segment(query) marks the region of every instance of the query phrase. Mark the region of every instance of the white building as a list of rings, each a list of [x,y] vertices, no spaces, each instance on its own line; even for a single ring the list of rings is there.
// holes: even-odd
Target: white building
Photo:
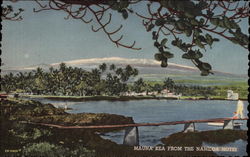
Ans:
[[[161,96],[165,97],[178,98],[178,99],[183,95],[181,94],[176,95],[176,93],[172,92],[170,92],[170,90],[165,89],[161,91]]]
[[[228,90],[227,93],[227,99],[232,100],[238,100],[239,96],[239,94],[238,93],[234,93],[232,90]]]
[[[148,94],[145,92],[140,93],[132,92],[126,92],[121,95],[128,96],[146,96]]]

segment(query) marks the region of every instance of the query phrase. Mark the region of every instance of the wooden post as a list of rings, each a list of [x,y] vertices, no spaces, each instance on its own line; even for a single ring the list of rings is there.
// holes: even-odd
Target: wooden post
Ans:
[[[234,120],[224,120],[223,130],[224,129],[229,129],[233,130],[234,128]]]
[[[194,132],[195,130],[195,123],[186,123],[184,126],[184,131],[183,132],[185,133],[190,132]]]
[[[139,144],[139,136],[138,127],[129,127],[125,128],[125,134],[123,143],[124,145],[133,146],[138,146]]]
[[[236,130],[241,130],[241,126],[239,125],[234,125],[234,127],[232,127]]]

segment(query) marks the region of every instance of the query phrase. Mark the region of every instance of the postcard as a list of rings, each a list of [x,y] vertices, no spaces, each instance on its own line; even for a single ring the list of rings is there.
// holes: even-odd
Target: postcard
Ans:
[[[2,4],[1,79],[1,89],[0,93],[1,105],[1,119],[0,157],[141,157],[218,156],[247,156],[248,106],[248,47],[249,41],[248,34],[249,2],[245,1],[147,0],[4,0]]]

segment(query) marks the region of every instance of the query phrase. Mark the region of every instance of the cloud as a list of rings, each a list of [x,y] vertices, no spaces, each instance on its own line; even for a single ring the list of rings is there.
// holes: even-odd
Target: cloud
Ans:
[[[131,58],[133,59],[128,58],[114,57],[108,57],[106,58],[98,58],[82,59],[67,61],[63,61],[68,65],[75,66],[80,65],[84,65],[84,64],[88,65],[92,65],[94,64],[96,65],[104,63],[124,64],[140,65],[149,66],[158,66],[162,63],[161,62],[151,59],[139,59]],[[184,68],[193,69],[193,70],[197,69],[197,68],[189,66],[172,63],[169,63],[170,66],[176,66]],[[57,66],[61,63],[52,63],[54,64],[49,64],[52,66]]]
[[[2,70],[9,71],[7,70],[14,71],[18,71],[29,70],[27,71],[38,69],[36,68],[40,67],[44,69],[49,69],[49,67],[58,67],[62,62],[69,66],[84,67],[88,68],[92,66],[97,66],[103,63],[119,65],[123,66],[128,64],[135,67],[145,67],[149,68],[154,67],[160,68],[160,64],[162,63],[153,59],[143,59],[131,58],[111,57],[107,57],[105,58],[98,58],[80,59],[67,61],[63,61],[58,63],[46,64],[42,64],[24,67],[7,67]],[[173,63],[168,63],[169,66],[168,66],[167,70],[187,72],[201,72],[195,67],[184,65]],[[223,72],[214,70],[213,72],[217,73],[233,75],[237,75],[236,74]]]

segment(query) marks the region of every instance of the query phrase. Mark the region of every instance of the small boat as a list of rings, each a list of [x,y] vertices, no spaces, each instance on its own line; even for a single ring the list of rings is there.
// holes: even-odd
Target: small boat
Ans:
[[[224,122],[223,121],[220,121],[216,122],[208,122],[207,124],[211,126],[223,126],[224,124]]]
[[[223,121],[219,121],[217,122],[208,122],[207,124],[210,126],[218,126],[219,127],[224,126],[224,122]],[[243,125],[243,123],[235,122],[234,125],[234,127],[239,127],[239,126]]]

